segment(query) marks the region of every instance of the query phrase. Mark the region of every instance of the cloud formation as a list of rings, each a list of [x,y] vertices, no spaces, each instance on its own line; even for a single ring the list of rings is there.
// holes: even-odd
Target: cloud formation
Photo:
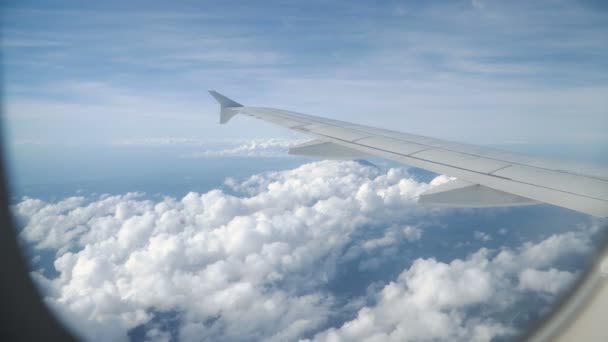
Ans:
[[[27,198],[15,207],[15,213],[26,224],[20,236],[40,249],[57,250],[54,266],[59,275],[52,279],[36,274],[50,305],[62,313],[75,329],[86,336],[105,336],[112,339],[125,338],[128,330],[153,318],[150,308],[161,311],[176,311],[181,313],[180,335],[187,339],[200,337],[212,340],[219,337],[237,340],[245,336],[271,340],[292,340],[323,325],[331,314],[332,296],[320,288],[334,275],[337,258],[355,231],[369,225],[382,226],[408,214],[415,215],[420,211],[411,198],[429,186],[407,179],[404,171],[396,169],[383,173],[376,169],[353,162],[342,163],[320,162],[305,165],[294,170],[257,175],[239,184],[241,190],[252,194],[239,197],[215,190],[203,194],[191,193],[181,199],[167,198],[156,202],[146,199],[140,194],[109,196],[93,200],[82,197],[72,197],[53,203]],[[417,229],[404,227],[403,238],[417,238]]]
[[[239,139],[196,139],[173,137],[162,137],[160,138],[141,138],[119,139],[112,142],[111,145],[115,147],[171,147],[188,148],[189,153],[181,153],[180,158],[192,159],[218,157],[292,157],[287,153],[290,147],[312,140],[308,138],[301,139],[275,138]],[[192,148],[197,149],[192,152]]]
[[[253,340],[287,341],[309,338],[320,341],[338,338],[345,340],[423,340],[427,339],[480,340],[511,333],[513,329],[489,315],[483,319],[466,313],[474,307],[505,309],[523,295],[537,292],[552,295],[572,280],[573,274],[552,267],[561,256],[585,253],[589,248],[589,237],[580,231],[554,235],[540,242],[494,251],[482,249],[464,259],[442,262],[432,258],[418,258],[390,283],[371,285],[365,298],[350,298],[348,306],[329,286],[348,262],[357,261],[361,271],[378,269],[387,253],[396,254],[398,245],[419,243],[424,237],[423,222],[441,218],[443,212],[414,205],[414,198],[434,184],[444,182],[447,177],[439,176],[429,184],[415,181],[404,169],[383,170],[353,162],[324,161],[307,164],[292,170],[259,174],[240,182],[231,181],[227,192],[218,189],[203,193],[190,193],[182,198],[147,199],[143,194],[134,193],[96,198],[72,197],[56,202],[26,198],[13,208],[24,227],[20,236],[37,250],[55,251],[54,274],[41,271],[32,272],[48,302],[79,335],[92,339],[123,340],[140,328],[149,339],[157,340],[171,335],[186,340]],[[346,309],[350,316],[343,324],[328,328],[329,322],[335,322]],[[549,279],[555,284],[548,288],[537,284]],[[166,320],[173,321],[174,331],[166,328]]]
[[[572,238],[576,244],[590,248],[585,234],[574,234],[555,235],[537,244],[525,244],[517,249],[504,249],[496,254],[483,247],[464,260],[456,259],[448,263],[440,262],[433,258],[415,260],[412,266],[401,273],[396,280],[391,282],[374,295],[373,304],[360,309],[355,317],[338,328],[332,328],[315,336],[314,341],[488,341],[497,336],[513,336],[518,331],[507,322],[501,322],[492,315],[515,306],[524,294],[520,290],[556,295],[566,288],[575,278],[575,274],[555,269],[541,270],[533,268],[555,263],[562,255],[574,255],[585,252],[574,248],[563,251],[559,255],[551,250],[548,241]],[[541,262],[528,259],[529,253],[539,253],[545,256]],[[484,314],[480,316],[470,314],[470,310],[483,307]]]
[[[533,269],[527,269],[522,272],[519,277],[519,284],[521,288],[533,290],[544,291],[553,294],[557,294],[574,280],[574,275],[570,272],[564,271],[560,271],[554,268],[552,268],[546,271],[541,271]]]
[[[287,153],[290,147],[303,143],[311,139],[289,139],[272,138],[268,139],[260,139],[240,140],[234,141],[227,147],[216,149],[209,149],[202,151],[182,155],[182,158],[197,158],[220,157],[291,157]]]
[[[376,304],[360,309],[355,319],[347,322],[338,329],[331,329],[316,336],[314,341],[434,341],[438,340],[453,341],[486,341],[495,336],[510,333],[510,328],[489,318],[473,317],[465,313],[465,309],[470,308],[476,305],[495,303],[494,295],[505,295],[500,289],[503,278],[497,274],[487,249],[481,249],[466,260],[455,260],[450,263],[439,262],[434,259],[417,259],[410,268],[403,271],[396,280],[391,282],[375,295]]]

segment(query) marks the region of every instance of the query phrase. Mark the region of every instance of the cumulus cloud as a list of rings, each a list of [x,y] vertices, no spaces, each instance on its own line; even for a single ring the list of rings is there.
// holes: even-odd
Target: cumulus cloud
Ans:
[[[106,336],[113,339],[124,339],[128,330],[153,319],[150,308],[164,312],[180,312],[180,335],[186,339],[239,339],[246,336],[269,340],[292,340],[321,326],[331,313],[332,296],[322,289],[335,272],[336,261],[356,230],[372,225],[387,226],[422,212],[411,198],[430,186],[407,178],[405,171],[396,169],[385,172],[354,162],[321,162],[308,164],[293,170],[256,175],[238,184],[239,197],[215,190],[203,194],[191,193],[180,199],[168,198],[158,201],[148,200],[140,194],[130,194],[92,199],[73,197],[52,203],[26,198],[13,210],[24,225],[21,237],[39,249],[56,249],[54,266],[59,276],[50,280],[39,274],[35,277],[45,290],[49,304],[60,312],[74,328],[85,336]],[[405,224],[395,229],[405,241],[419,239],[420,231]]]
[[[470,318],[464,313],[464,309],[481,304],[487,304],[498,293],[499,280],[493,273],[491,261],[488,261],[488,250],[482,249],[466,260],[455,260],[448,264],[431,259],[417,259],[409,269],[403,271],[396,280],[389,283],[376,296],[376,303],[372,306],[367,306],[359,310],[356,318],[343,324],[340,328],[333,328],[315,336],[314,341],[433,341],[437,340],[462,341],[485,341],[496,335],[502,335],[510,332],[510,328],[489,319]]]
[[[388,246],[394,245],[400,240],[416,241],[420,239],[422,235],[422,230],[418,228],[413,226],[408,225],[404,227],[396,226],[392,226],[387,229],[383,236],[378,238],[374,238],[367,240],[363,243],[363,248],[369,251]]]
[[[47,302],[72,328],[87,339],[126,340],[129,333],[143,329],[143,337],[159,341],[168,337],[186,340],[252,340],[286,341],[307,338],[318,340],[485,340],[512,332],[512,328],[491,317],[483,318],[466,315],[467,310],[479,306],[496,310],[507,307],[521,294],[537,291],[553,294],[564,286],[544,287],[535,286],[542,277],[564,285],[572,278],[551,266],[564,255],[589,251],[589,238],[582,232],[556,234],[540,242],[495,251],[481,249],[467,258],[445,262],[430,258],[416,259],[393,281],[370,288],[369,297],[349,299],[352,319],[331,329],[327,327],[345,303],[327,288],[345,263],[360,259],[359,270],[378,268],[387,255],[397,256],[396,246],[419,243],[425,236],[422,222],[442,215],[441,211],[415,205],[415,197],[432,186],[448,179],[442,175],[428,184],[416,181],[402,168],[383,170],[354,162],[323,161],[304,165],[292,170],[259,174],[244,180],[227,182],[232,194],[217,189],[204,193],[190,193],[180,199],[170,197],[154,200],[137,193],[96,198],[72,197],[56,202],[27,198],[13,208],[23,227],[20,237],[36,249],[55,251],[54,275],[34,271],[33,276],[43,291]],[[175,331],[168,329],[165,320],[171,320]]]
[[[592,245],[589,231],[573,231],[564,233],[552,235],[538,243],[526,242],[522,245],[518,254],[508,250],[504,250],[497,256],[504,267],[511,268],[521,267],[521,265],[526,265],[537,268],[545,268],[550,266],[568,255],[583,255],[591,252]]]
[[[492,317],[491,313],[504,311],[524,295],[523,291],[535,291],[554,295],[565,289],[576,278],[573,273],[555,269],[541,270],[533,268],[554,263],[559,257],[585,252],[589,247],[586,236],[568,233],[554,235],[536,244],[528,243],[514,249],[507,249],[497,252],[482,248],[464,260],[456,259],[448,263],[440,262],[433,258],[418,258],[409,269],[405,269],[396,279],[385,286],[374,296],[373,304],[360,309],[355,318],[336,328],[331,328],[316,335],[313,341],[487,341],[497,336],[512,336],[518,331],[511,326]],[[559,255],[548,248],[558,241],[570,241],[574,245]],[[469,309],[483,307],[485,317],[470,316]]]
[[[545,271],[541,271],[534,269],[525,269],[519,276],[519,286],[524,289],[540,291],[544,291],[552,294],[556,294],[560,292],[570,284],[574,279],[574,274],[570,272],[558,270],[554,268]]]

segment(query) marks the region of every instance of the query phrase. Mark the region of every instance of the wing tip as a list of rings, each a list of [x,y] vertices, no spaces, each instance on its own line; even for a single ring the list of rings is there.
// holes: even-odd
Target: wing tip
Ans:
[[[221,94],[214,90],[209,90],[208,92],[210,93],[221,106],[223,108],[225,108],[242,107],[243,105]]]
[[[228,122],[231,118],[235,116],[238,112],[237,108],[243,107],[243,105],[221,94],[214,90],[209,90],[210,95],[214,97],[214,98],[220,105],[220,124],[224,124]]]

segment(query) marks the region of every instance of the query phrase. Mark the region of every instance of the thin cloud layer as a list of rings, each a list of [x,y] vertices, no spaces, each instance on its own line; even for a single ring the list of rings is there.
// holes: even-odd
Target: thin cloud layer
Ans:
[[[277,107],[420,134],[465,141],[495,143],[506,141],[605,143],[607,74],[605,64],[608,51],[603,43],[608,30],[605,8],[586,2],[502,2],[497,1],[392,3],[380,5],[362,1],[264,4],[244,2],[228,7],[221,3],[151,5],[144,7],[131,3],[109,4],[104,11],[98,6],[71,2],[57,8],[17,2],[5,9],[3,45],[6,74],[5,112],[9,129],[16,140],[35,140],[76,144],[95,144],[138,132],[148,137],[176,133],[191,138],[277,136],[282,132],[260,124],[231,122],[236,129],[220,131],[217,126],[218,105],[204,90],[217,88],[245,104]]]
[[[171,198],[152,200],[136,193],[98,198],[72,197],[54,203],[26,198],[13,209],[24,226],[20,237],[39,251],[55,251],[54,272],[40,270],[33,273],[49,304],[80,335],[90,339],[123,340],[140,330],[151,341],[173,336],[186,340],[250,340],[288,341],[309,338],[317,340],[423,340],[428,339],[481,340],[514,331],[491,314],[507,308],[524,295],[539,292],[548,295],[558,293],[574,276],[553,266],[561,256],[585,253],[589,248],[588,234],[581,231],[552,236],[539,243],[493,251],[481,249],[467,258],[444,262],[428,258],[417,259],[391,282],[370,287],[366,297],[348,299],[348,306],[329,286],[349,262],[359,262],[359,269],[378,269],[387,250],[396,253],[396,245],[419,243],[424,237],[424,222],[441,218],[442,212],[414,205],[414,198],[432,185],[416,181],[402,169],[383,170],[353,162],[324,162],[307,164],[292,170],[259,174],[240,182],[229,181],[230,194],[219,189],[203,193],[190,193],[181,199]],[[488,311],[487,317],[482,319],[468,312],[475,307]],[[537,285],[545,279],[557,284],[549,288]],[[447,179],[440,175],[431,184],[439,184]]]
[[[218,157],[289,157],[288,152],[289,148],[294,146],[312,140],[310,139],[265,138],[251,139],[195,139],[171,137],[163,137],[161,138],[125,139],[119,139],[110,143],[114,147],[170,147],[196,149],[179,155],[180,158],[192,159]]]
[[[290,147],[303,143],[311,139],[287,139],[271,138],[269,139],[261,139],[239,140],[233,142],[226,147],[222,148],[209,149],[202,151],[185,154],[180,157],[184,158],[198,158],[221,157],[290,157],[287,153]]]

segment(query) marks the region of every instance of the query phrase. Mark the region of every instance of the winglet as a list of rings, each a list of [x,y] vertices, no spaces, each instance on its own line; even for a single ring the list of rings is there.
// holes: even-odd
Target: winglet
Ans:
[[[210,89],[209,93],[217,100],[221,107],[220,116],[220,124],[225,124],[234,116],[239,112],[238,108],[243,106],[237,102],[232,100],[217,92]]]

